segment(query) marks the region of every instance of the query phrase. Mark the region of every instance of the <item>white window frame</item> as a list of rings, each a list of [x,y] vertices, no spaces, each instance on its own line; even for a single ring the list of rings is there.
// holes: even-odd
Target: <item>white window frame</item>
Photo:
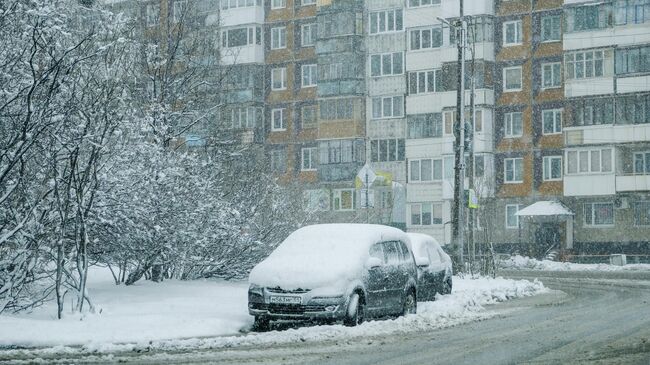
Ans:
[[[332,192],[332,209],[335,211],[354,211],[356,206],[356,193],[355,189],[333,189]],[[345,192],[349,192],[352,197],[352,208],[342,208],[342,199],[341,195]],[[338,200],[338,210],[337,207],[337,198]]]
[[[409,212],[408,216],[410,226],[422,226],[426,227],[431,226],[438,226],[442,225],[442,218],[443,202],[421,202],[419,203],[413,203],[409,204]],[[429,208],[431,216],[430,219],[430,224],[423,224],[423,209],[426,205]],[[413,223],[413,208],[418,206],[419,210],[419,223]],[[437,206],[437,210],[440,214],[440,218],[436,218],[441,222],[439,223],[434,223],[436,208]]]
[[[542,82],[541,86],[543,90],[548,89],[552,89],[561,88],[562,84],[562,69],[561,62],[553,62],[549,63],[545,63],[541,64]],[[547,87],[546,83],[547,77],[550,77],[551,82]],[[553,83],[557,75],[557,84]],[[557,70],[554,68],[557,67]],[[546,69],[549,68],[549,70]]]
[[[445,45],[444,36],[444,31],[442,25],[436,25],[432,27],[431,26],[417,29],[409,29],[408,49],[411,51],[419,51],[435,49],[439,49]],[[434,46],[433,41],[433,36],[434,32],[440,32],[440,45]],[[423,43],[423,38],[422,34],[425,30],[430,32],[429,41],[428,45]],[[416,48],[413,47],[413,39],[414,33],[418,33],[419,41]]]
[[[392,9],[386,9],[374,11],[369,12],[368,27],[368,34],[372,35],[393,33],[402,32],[404,29],[404,13],[402,8],[396,8]],[[372,26],[372,17],[376,18],[377,30],[373,32]],[[392,20],[392,30],[389,30],[389,13],[393,13]],[[398,21],[397,23],[398,15],[398,11],[400,14],[401,19],[402,17],[401,27],[402,28],[398,29]],[[385,30],[380,30],[380,24],[382,24],[382,19],[385,26]]]
[[[408,159],[408,179],[409,183],[423,183],[438,182],[444,180],[444,160],[440,158],[421,158],[419,159]],[[426,162],[430,167],[431,174],[430,178],[423,178],[423,166]],[[417,178],[413,178],[412,172],[414,163],[417,163]],[[439,169],[439,179],[436,174],[435,166],[438,165]]]
[[[583,223],[584,227],[593,228],[600,228],[611,227],[615,226],[615,208],[613,202],[591,202],[587,203],[583,203]],[[612,223],[601,224],[597,224],[596,222],[595,205],[611,205],[612,213]],[[587,218],[586,210],[587,206],[591,206],[591,216]]]
[[[561,181],[562,179],[563,169],[562,156],[558,155],[559,156],[543,156],[543,181]],[[552,170],[553,161],[556,161],[559,160],[560,167],[559,171],[560,177],[552,177],[553,168]]]
[[[271,9],[279,9],[286,8],[286,0],[271,0]]]
[[[522,112],[509,112],[504,114],[504,138],[518,138],[523,136],[523,129],[524,125],[523,114]],[[514,128],[515,114],[520,116],[519,120],[521,121],[521,133],[517,134],[514,133]]]
[[[369,66],[371,77],[394,76],[404,74],[405,65],[404,62],[404,52],[390,52],[386,53],[373,54],[369,56],[370,64]],[[379,74],[373,75],[372,70],[372,61],[374,57],[379,57]],[[384,66],[385,56],[389,56],[390,62],[390,73],[384,73]],[[398,55],[401,60],[401,68],[397,74],[395,71],[395,55]]]
[[[407,6],[410,8],[416,8],[423,7],[440,5],[441,4],[441,0],[407,0]],[[419,5],[412,5],[412,3],[417,1]]]
[[[636,175],[646,175],[650,174],[650,170],[647,170],[648,164],[649,164],[648,159],[650,159],[650,151],[638,151],[633,153],[633,159],[632,163],[633,167],[633,174]],[[637,161],[639,157],[642,164],[642,171],[640,172],[637,171]]]
[[[316,128],[318,123],[318,109],[317,105],[305,105],[300,108],[302,127],[303,129],[310,128]],[[313,116],[315,121],[305,124],[305,110],[309,108],[312,109],[314,114]]]
[[[270,167],[273,172],[285,173],[287,168],[286,161],[286,150],[282,149],[274,149],[270,151],[270,157],[271,159],[270,163]],[[281,166],[276,165],[276,160],[280,161]],[[283,167],[282,169],[279,167]]]
[[[520,217],[515,214],[520,210],[521,210],[521,204],[506,204],[505,209],[505,228],[508,229],[518,229],[519,227],[519,218]],[[509,208],[513,208],[513,206],[516,210],[513,214],[516,220],[516,225],[509,225],[508,218]]]
[[[301,149],[301,171],[317,171],[317,163],[316,158],[318,154],[318,147],[309,147]]]
[[[371,112],[372,119],[385,119],[400,118],[404,117],[404,97],[401,95],[392,95],[394,96],[389,96],[373,97],[372,100],[372,114]],[[390,103],[390,114],[385,113],[386,103]],[[396,105],[399,105],[399,109],[397,111],[402,113],[396,113]],[[375,110],[377,106],[379,106],[379,111]]]
[[[282,67],[278,68],[273,68],[271,71],[271,89],[275,91],[282,90],[286,90],[287,88],[286,71],[286,67]],[[280,87],[276,87],[275,85],[277,80],[277,77],[280,77]]]
[[[596,78],[600,78],[605,76],[606,59],[605,52],[602,48],[598,50],[591,50],[567,53],[564,57],[566,79],[576,79],[578,80]],[[576,69],[580,66],[582,70],[582,77],[576,77]],[[597,76],[596,71],[600,69],[596,66],[599,62],[601,74]],[[591,70],[591,76],[587,76],[587,69]],[[577,60],[579,54],[581,56],[582,60]],[[587,59],[588,54],[592,58]]]
[[[644,200],[639,200],[641,201],[637,201],[632,204],[634,212],[634,226],[637,227],[650,227],[650,221],[646,224],[640,223],[641,214],[640,211],[643,208],[638,208],[642,205],[650,205],[650,201]],[[647,215],[650,213],[646,212],[645,214]]]
[[[186,10],[187,8],[187,0],[174,0],[173,7],[173,22],[175,23],[179,23],[181,19],[181,17]]]
[[[615,172],[614,147],[608,147],[606,148],[576,149],[572,149],[566,150],[565,157],[565,175],[582,175],[605,174],[611,174]],[[603,171],[603,157],[605,151],[609,151],[609,155],[610,169],[606,171]],[[598,154],[598,160],[599,168],[597,171],[592,169],[592,156],[597,152]],[[571,157],[569,156],[574,152],[576,160],[575,162],[576,172],[570,172],[569,169]],[[586,171],[581,171],[581,155],[583,155],[586,154]]]
[[[540,20],[540,36],[542,43],[558,42],[562,40],[562,15],[556,14],[552,15],[543,16]],[[553,19],[559,18],[559,23],[558,36],[557,38],[543,39],[544,35],[545,27],[545,20],[548,20],[548,24],[553,28]],[[553,33],[552,28],[549,32],[552,36]]]
[[[563,109],[548,109],[542,110],[542,116],[541,120],[542,124],[542,131],[543,135],[553,135],[562,134],[562,119]],[[551,115],[553,126],[552,131],[547,131],[546,126],[545,119],[547,115]]]
[[[287,45],[286,32],[286,26],[282,26],[278,27],[271,27],[271,50],[281,49],[285,49]]]
[[[147,4],[145,10],[146,23],[147,27],[153,27],[158,25],[160,20],[160,9],[159,5],[155,4]]]
[[[442,92],[437,88],[438,78],[442,77],[442,69],[428,69],[430,70],[414,71],[409,71],[409,85],[408,91],[410,95],[428,94],[429,93]],[[411,80],[411,75],[415,75],[415,92],[412,92],[413,86]],[[424,78],[424,85],[420,85],[421,74]],[[433,90],[429,90],[429,85],[433,85]],[[420,87],[423,86],[423,89]]]
[[[306,24],[302,24],[301,27],[301,47],[310,47],[315,45],[315,38],[314,40],[312,36],[313,34],[313,29],[311,29],[316,27],[316,23],[310,23]],[[306,41],[306,37],[305,36],[307,33],[309,36],[309,42]]]
[[[503,181],[504,184],[518,184],[523,183],[524,175],[524,160],[521,156],[516,158],[504,158],[504,162]],[[508,167],[508,163],[512,163],[512,174],[513,180],[508,180],[507,175]],[[517,179],[517,161],[521,161],[521,169],[520,173],[521,175],[521,179]]]
[[[318,76],[317,71],[317,64],[307,64],[301,66],[301,87],[306,88],[317,87],[317,80]],[[308,79],[308,83],[305,83],[306,79]]]
[[[271,130],[274,131],[286,131],[286,130],[285,108],[275,108],[271,110]],[[276,115],[279,115],[280,126],[276,125]]]
[[[517,92],[522,91],[523,87],[523,73],[522,66],[513,66],[511,67],[505,67],[504,66],[502,75],[503,79],[503,92]],[[517,70],[519,71],[520,85],[518,88],[507,88],[507,80],[506,76],[508,71],[512,71],[510,70]]]
[[[523,27],[522,20],[521,19],[517,20],[508,21],[504,22],[502,26],[503,38],[502,43],[504,47],[520,45],[523,43]],[[514,26],[515,36],[515,42],[507,42],[507,28],[512,25]]]

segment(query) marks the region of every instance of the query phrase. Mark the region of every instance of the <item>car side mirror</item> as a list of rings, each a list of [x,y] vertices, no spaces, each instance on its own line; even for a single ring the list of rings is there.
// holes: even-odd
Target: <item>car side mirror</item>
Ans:
[[[381,266],[383,261],[378,258],[374,257],[370,257],[367,261],[366,263],[366,267],[369,269],[373,269]]]
[[[417,266],[420,267],[426,267],[430,265],[430,261],[428,258],[424,257],[417,257],[415,261]]]

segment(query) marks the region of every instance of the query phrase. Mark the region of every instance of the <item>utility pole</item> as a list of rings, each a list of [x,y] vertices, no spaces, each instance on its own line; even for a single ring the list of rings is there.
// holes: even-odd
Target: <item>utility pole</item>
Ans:
[[[455,27],[458,33],[457,41],[458,43],[458,73],[457,98],[456,121],[454,129],[455,142],[454,146],[455,154],[454,198],[452,210],[452,243],[456,244],[458,249],[459,264],[462,269],[464,266],[464,222],[463,216],[465,203],[464,194],[464,131],[465,117],[464,113],[465,99],[465,58],[466,36],[467,25],[464,18],[463,5],[463,0],[459,0],[459,24]]]
[[[472,32],[471,62],[470,79],[470,120],[466,128],[466,133],[467,147],[469,154],[469,165],[467,166],[468,184],[468,189],[471,191],[475,189],[474,184],[475,163],[474,152],[475,113],[475,88],[476,84],[475,79],[475,63],[476,29],[476,25],[472,24],[470,28]],[[468,210],[468,245],[471,265],[475,264],[475,253],[476,253],[474,225],[475,221],[475,209],[471,207]]]

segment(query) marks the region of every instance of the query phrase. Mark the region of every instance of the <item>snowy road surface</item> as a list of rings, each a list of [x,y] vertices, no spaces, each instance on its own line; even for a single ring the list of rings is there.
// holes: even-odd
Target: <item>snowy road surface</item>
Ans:
[[[95,353],[77,352],[73,349],[48,355],[47,351],[36,356],[49,363],[56,359],[64,363],[96,362],[173,363],[266,364],[503,364],[562,364],[566,363],[591,364],[650,364],[650,273],[594,273],[592,278],[587,273],[563,272],[531,272],[519,271],[506,273],[522,278],[539,277],[546,286],[556,290],[540,295],[488,306],[478,322],[471,321],[452,327],[433,328],[424,326],[410,331],[380,331],[387,326],[376,325],[376,334],[370,332],[363,336],[351,336],[333,326],[325,332],[341,336],[307,337],[312,331],[303,331],[303,337],[295,336],[300,330],[281,331],[274,334],[294,342],[281,341],[258,342],[252,345],[244,342],[225,346],[214,340],[205,340],[197,346],[173,346],[169,348],[115,347],[112,352],[99,351]],[[12,355],[0,352],[0,361],[33,362],[36,354]],[[418,321],[408,323],[416,327]]]

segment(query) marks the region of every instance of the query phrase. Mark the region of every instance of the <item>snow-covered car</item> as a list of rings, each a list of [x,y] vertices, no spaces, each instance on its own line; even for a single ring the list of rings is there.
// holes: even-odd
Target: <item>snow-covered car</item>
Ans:
[[[267,329],[271,320],[285,319],[294,320],[343,321],[345,325],[353,326],[361,323],[364,319],[415,313],[417,308],[417,271],[413,255],[408,247],[408,238],[404,232],[396,228],[381,225],[359,224],[324,224],[303,227],[295,231],[280,244],[270,256],[256,266],[249,275],[248,312],[255,317],[255,327],[259,330]]]
[[[451,293],[452,289],[452,261],[448,254],[443,251],[436,239],[428,235],[419,233],[407,233],[416,264],[418,268],[418,301],[431,301],[435,299],[436,293],[445,294]]]

